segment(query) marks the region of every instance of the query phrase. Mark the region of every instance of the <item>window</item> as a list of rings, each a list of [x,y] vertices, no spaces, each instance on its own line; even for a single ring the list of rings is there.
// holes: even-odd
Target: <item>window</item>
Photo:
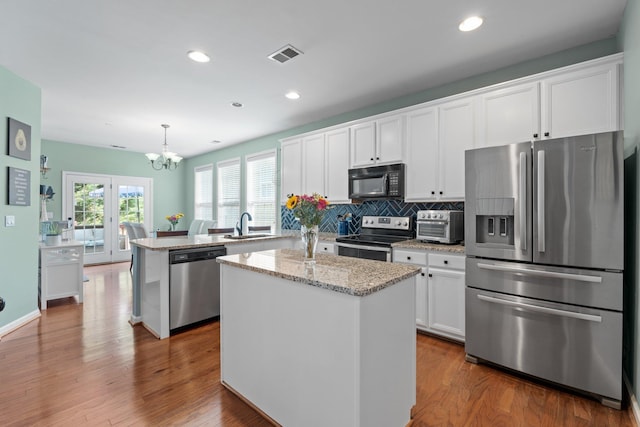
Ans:
[[[194,170],[195,174],[194,179],[194,199],[195,203],[194,210],[194,218],[197,219],[213,220],[213,165],[205,165],[207,166],[196,167]]]
[[[247,211],[253,216],[252,225],[259,225],[270,226],[275,230],[276,222],[276,182],[275,178],[276,170],[276,155],[275,151],[269,151],[248,156],[246,159],[246,197]]]
[[[217,179],[218,183],[217,190],[217,221],[218,227],[225,228],[230,227],[234,227],[239,218],[240,212],[240,159],[234,159],[227,161],[217,163]]]

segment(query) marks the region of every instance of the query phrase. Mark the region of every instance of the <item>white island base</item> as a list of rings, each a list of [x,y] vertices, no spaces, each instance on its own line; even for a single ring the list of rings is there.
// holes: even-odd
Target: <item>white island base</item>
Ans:
[[[287,426],[368,426],[404,426],[409,424],[416,397],[416,382],[415,280],[413,276],[365,296],[356,296],[224,264],[221,264],[221,378],[224,385],[260,411],[276,424]]]

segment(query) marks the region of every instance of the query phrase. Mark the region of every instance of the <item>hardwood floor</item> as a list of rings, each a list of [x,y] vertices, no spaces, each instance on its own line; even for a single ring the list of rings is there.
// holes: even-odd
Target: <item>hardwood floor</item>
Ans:
[[[131,306],[131,279],[128,263],[84,268],[89,281],[85,283],[84,303],[79,305],[71,298],[53,301],[42,317],[4,337],[0,343],[0,426],[150,425],[239,426],[269,426],[265,419],[220,385],[219,323],[215,322],[159,341],[141,327],[131,327],[128,323]],[[533,382],[484,365],[474,365],[464,361],[464,347],[424,335],[417,335],[417,398],[415,426],[635,426],[629,410],[617,411],[603,407],[596,401]]]

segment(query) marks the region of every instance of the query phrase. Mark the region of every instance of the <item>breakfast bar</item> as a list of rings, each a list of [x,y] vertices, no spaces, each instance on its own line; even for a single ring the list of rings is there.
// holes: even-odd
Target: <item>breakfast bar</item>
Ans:
[[[316,264],[304,263],[302,251],[289,249],[228,255],[216,259],[221,265],[221,380],[225,386],[255,408],[276,425],[335,426],[403,426],[410,423],[412,410],[416,402],[416,383],[415,276],[420,271],[419,267],[323,254],[316,255]]]

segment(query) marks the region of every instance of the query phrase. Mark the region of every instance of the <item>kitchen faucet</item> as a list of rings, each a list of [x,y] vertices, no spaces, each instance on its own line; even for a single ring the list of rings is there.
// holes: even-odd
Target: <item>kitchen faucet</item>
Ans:
[[[239,222],[236,225],[236,229],[238,233],[238,235],[242,236],[243,234],[244,226],[243,221],[246,214],[247,217],[247,221],[252,221],[252,217],[250,213],[245,211],[241,214]]]

